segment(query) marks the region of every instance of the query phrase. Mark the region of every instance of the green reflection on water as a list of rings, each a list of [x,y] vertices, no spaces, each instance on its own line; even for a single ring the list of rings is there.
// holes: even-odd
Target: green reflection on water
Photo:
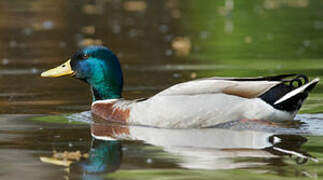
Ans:
[[[317,77],[323,78],[323,67],[322,63],[323,59],[322,53],[323,45],[322,35],[323,29],[322,3],[321,1],[308,0],[288,1],[277,0],[237,1],[232,0],[216,1],[202,1],[197,4],[194,0],[190,0],[186,5],[184,20],[181,26],[185,34],[190,34],[193,46],[193,51],[189,58],[200,63],[210,63],[226,67],[214,70],[198,71],[198,77],[219,76],[253,76],[268,75],[284,73],[302,73],[308,75],[312,78]],[[314,113],[323,112],[323,105],[321,100],[323,96],[323,90],[320,86],[315,88],[310,97],[301,110],[301,113]]]
[[[33,121],[37,121],[45,123],[50,123],[67,124],[88,124],[83,122],[77,121],[75,121],[68,119],[66,115],[50,115],[48,116],[38,116],[30,118],[29,120]]]
[[[322,53],[323,42],[321,38],[323,28],[316,24],[323,20],[322,16],[318,16],[321,12],[321,1],[308,1],[308,4],[303,7],[295,7],[290,4],[283,4],[274,8],[265,7],[268,0],[248,1],[235,1],[231,0],[221,1],[204,1],[197,3],[191,0],[187,5],[189,10],[185,16],[186,20],[190,20],[189,23],[184,24],[184,28],[199,34],[193,40],[193,44],[196,44],[202,50],[198,53],[194,53],[196,57],[230,64],[235,63],[248,61],[251,59],[256,59],[260,61],[265,61],[278,59],[282,62],[287,60],[302,61],[308,59],[322,59]],[[203,36],[203,31],[207,32],[207,37]],[[226,5],[229,1],[233,5]],[[276,2],[285,2],[280,0]]]

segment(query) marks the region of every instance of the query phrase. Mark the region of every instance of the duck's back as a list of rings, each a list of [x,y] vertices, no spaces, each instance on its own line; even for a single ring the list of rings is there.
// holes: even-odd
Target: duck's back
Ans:
[[[115,100],[109,100],[101,102],[97,102],[92,105],[92,112],[106,119],[116,120],[125,124],[142,125],[173,128],[186,128],[214,126],[226,122],[247,119],[265,120],[270,121],[292,120],[310,91],[317,83],[318,78],[308,83],[307,76],[304,83],[300,83],[299,78],[304,76],[298,76],[294,79],[283,80],[281,79],[292,75],[283,75],[283,76],[237,79],[221,79],[211,78],[187,82],[175,85],[163,91],[148,99],[139,101],[129,101],[121,99]],[[297,87],[293,87],[293,80],[299,83]],[[107,110],[102,112],[105,108]]]
[[[137,124],[161,127],[178,128],[183,128],[204,127],[213,126],[222,123],[242,119],[263,119],[265,116],[269,120],[274,120],[278,116],[283,116],[287,119],[293,118],[290,114],[274,110],[272,107],[260,99],[253,98],[251,99],[219,93],[214,94],[186,95],[159,96],[155,96],[145,101],[140,102],[133,106],[130,112],[129,124]]]

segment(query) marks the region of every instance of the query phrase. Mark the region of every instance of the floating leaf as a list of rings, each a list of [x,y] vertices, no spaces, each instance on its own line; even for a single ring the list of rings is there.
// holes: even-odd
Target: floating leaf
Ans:
[[[40,161],[46,163],[52,164],[60,166],[64,166],[69,167],[72,163],[72,161],[66,160],[60,160],[50,157],[40,157]]]

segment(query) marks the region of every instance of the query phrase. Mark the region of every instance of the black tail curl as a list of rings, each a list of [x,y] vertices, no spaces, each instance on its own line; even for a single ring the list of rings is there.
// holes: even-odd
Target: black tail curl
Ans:
[[[280,103],[276,104],[274,103],[278,100],[290,92],[308,83],[309,83],[309,81],[308,77],[302,74],[297,74],[295,78],[291,79],[283,79],[281,83],[273,87],[268,91],[260,96],[260,98],[277,109],[286,111],[291,112],[293,112],[299,110],[303,102],[307,97],[309,92],[314,88],[317,83],[317,82],[314,83],[309,86],[304,90],[295,95],[288,99]]]

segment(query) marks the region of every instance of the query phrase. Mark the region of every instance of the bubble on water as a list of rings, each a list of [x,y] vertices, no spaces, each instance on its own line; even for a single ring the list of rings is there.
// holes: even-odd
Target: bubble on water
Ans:
[[[151,164],[152,163],[152,159],[150,158],[149,158],[146,160],[147,164]]]
[[[193,48],[194,52],[197,52],[201,50],[200,46],[194,46]]]
[[[9,46],[10,48],[14,48],[17,47],[17,42],[13,40],[9,42]]]
[[[234,29],[234,25],[232,20],[231,19],[227,19],[225,22],[225,27],[224,28],[225,32],[232,33]]]
[[[260,15],[263,15],[264,14],[264,10],[263,9],[260,5],[256,5],[255,7],[254,5],[254,12]]]
[[[298,56],[301,56],[303,53],[304,55],[305,49],[304,47],[300,47],[296,52],[297,57]]]
[[[200,38],[203,39],[207,39],[209,34],[207,31],[202,31],[200,34]]]
[[[137,33],[137,30],[136,29],[132,29],[128,32],[128,36],[131,38],[132,38],[136,37]]]
[[[32,28],[24,28],[22,32],[24,35],[29,36],[32,34],[33,30]]]
[[[252,43],[252,37],[248,36],[247,35],[244,39],[245,43],[249,44]]]
[[[161,25],[159,28],[159,29],[162,33],[166,33],[168,30],[168,26],[166,25]]]
[[[70,143],[68,145],[70,148],[74,146],[72,145],[74,144]]]
[[[266,37],[268,40],[272,40],[273,38],[273,34],[269,33],[266,35]]]
[[[61,48],[65,48],[66,46],[66,42],[62,41],[60,42],[59,43],[59,47]]]
[[[166,35],[165,37],[164,35],[164,39],[166,42],[170,42],[172,40],[173,36],[171,35]]]
[[[112,32],[116,34],[120,33],[121,29],[121,26],[118,24],[116,24],[112,26]]]
[[[167,56],[171,56],[173,53],[173,52],[171,49],[167,49],[165,52],[166,57]]]
[[[129,149],[126,147],[122,147],[122,151],[127,151]]]
[[[173,76],[174,78],[178,78],[182,76],[180,73],[174,73]]]
[[[323,29],[323,21],[315,21],[314,24],[314,28],[319,30],[322,29]]]
[[[309,40],[304,40],[304,42],[303,43],[305,47],[309,47],[311,45],[311,41]]]
[[[26,44],[24,43],[20,43],[19,46],[21,48],[26,48]]]
[[[31,71],[34,75],[35,74],[39,72],[40,71],[36,68],[32,68]]]
[[[48,30],[55,28],[54,27],[54,22],[47,20],[49,21],[44,21],[42,24],[43,29]]]
[[[3,65],[7,65],[9,63],[9,59],[5,58],[3,58],[1,62]]]

